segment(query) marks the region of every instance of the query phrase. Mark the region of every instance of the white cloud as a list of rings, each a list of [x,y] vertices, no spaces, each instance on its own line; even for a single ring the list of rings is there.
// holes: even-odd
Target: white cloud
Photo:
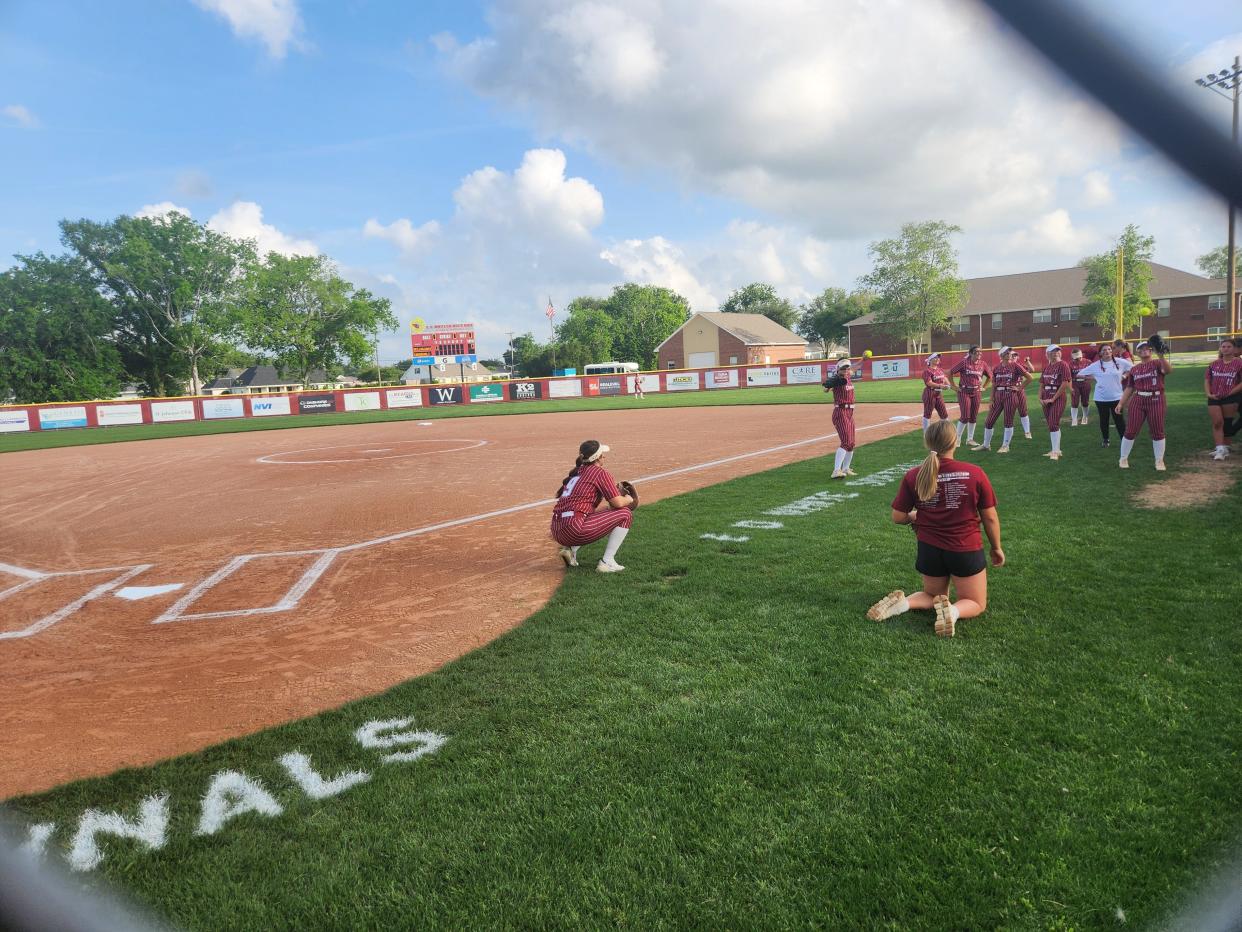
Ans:
[[[215,13],[227,20],[235,35],[242,38],[259,40],[265,45],[269,56],[275,59],[283,59],[290,47],[298,48],[305,47],[301,35],[303,24],[296,0],[192,0],[195,4],[205,11]]]
[[[440,38],[435,43],[448,67],[478,91],[532,116],[539,127],[624,164],[675,173],[694,189],[726,195],[827,236],[868,235],[914,218],[941,217],[975,228],[1006,224],[1013,215],[1050,211],[1061,180],[1076,179],[1118,151],[1121,136],[1114,122],[1055,83],[1020,48],[1003,40],[988,15],[975,6],[943,0],[914,4],[885,0],[864,4],[809,4],[802,0],[776,0],[760,5],[694,0],[500,0],[488,36],[463,44]]]
[[[1102,238],[1096,232],[1076,228],[1067,210],[1059,208],[1036,218],[1029,226],[1010,235],[1004,246],[1006,252],[1017,257],[1016,262],[1028,261],[1032,256],[1053,257],[1063,257],[1068,260],[1053,264],[1060,265],[1071,265],[1092,250],[1092,245]],[[1016,268],[1012,271],[1028,271],[1034,269]]]
[[[235,238],[253,240],[260,255],[275,252],[288,256],[299,255],[316,255],[319,251],[317,245],[309,240],[290,237],[272,225],[264,223],[262,208],[257,203],[246,201],[237,201],[213,215],[207,222],[208,228]]]
[[[156,219],[161,218],[171,213],[179,213],[192,218],[191,210],[168,201],[164,201],[158,203],[146,205],[135,213],[134,217]]]
[[[601,252],[601,258],[615,266],[622,280],[667,287],[685,297],[695,311],[709,311],[717,308],[723,296],[699,279],[682,249],[663,237],[657,236],[646,240],[631,239],[616,243]]]
[[[12,126],[24,129],[35,129],[41,127],[41,122],[27,107],[21,104],[9,104],[0,109],[0,114],[8,120]]]
[[[1090,207],[1099,207],[1113,203],[1114,197],[1108,173],[1100,170],[1096,170],[1087,173],[1083,178],[1083,198],[1086,205]]]
[[[364,236],[388,240],[398,247],[403,253],[412,254],[424,247],[439,233],[440,225],[436,220],[429,221],[416,228],[407,218],[401,218],[386,226],[373,218],[367,220],[364,226]]]

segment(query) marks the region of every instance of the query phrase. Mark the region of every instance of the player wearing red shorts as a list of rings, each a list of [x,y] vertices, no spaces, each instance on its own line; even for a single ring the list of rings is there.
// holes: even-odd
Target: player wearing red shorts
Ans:
[[[966,425],[966,443],[976,447],[974,436],[983,387],[991,377],[991,372],[987,364],[982,359],[978,345],[974,345],[969,348],[967,355],[948,372],[950,382],[957,392],[959,401],[959,410],[958,433],[961,434],[961,425]],[[958,376],[957,382],[953,377]]]
[[[1226,458],[1230,452],[1225,438],[1234,436],[1239,428],[1236,420],[1242,395],[1242,360],[1239,356],[1239,345],[1234,338],[1225,338],[1220,345],[1220,353],[1218,359],[1212,362],[1205,373],[1205,390],[1215,446],[1212,459],[1220,461]]]
[[[615,557],[633,521],[632,498],[621,492],[612,476],[601,464],[610,447],[590,439],[581,444],[574,468],[563,480],[554,504],[551,525],[551,536],[561,547],[559,555],[567,566],[577,566],[578,547],[608,537],[604,553],[597,566],[597,571],[604,573],[620,572],[625,568],[617,563]],[[603,501],[607,503],[609,509],[595,510]]]
[[[947,377],[939,366],[940,353],[933,353],[926,358],[923,376],[925,386],[922,397],[923,407],[923,431],[927,430],[933,410],[943,420],[948,418],[948,413],[943,398],[942,392],[952,387]]]
[[[1078,347],[1071,351],[1070,367],[1073,378],[1070,403],[1071,415],[1071,426],[1088,426],[1088,405],[1090,400],[1091,386],[1089,378],[1080,374],[1091,362]]]
[[[1147,421],[1152,439],[1156,471],[1165,471],[1164,454],[1166,445],[1165,424],[1166,397],[1164,386],[1165,378],[1172,368],[1163,355],[1157,360],[1147,342],[1140,342],[1136,348],[1141,361],[1123,375],[1124,392],[1116,410],[1121,415],[1132,397],[1131,413],[1126,418],[1126,431],[1121,443],[1119,468],[1129,468],[1128,457],[1143,423]]]
[[[996,420],[1004,413],[1004,431],[1001,445],[997,452],[1001,454],[1009,453],[1009,445],[1012,438],[1018,397],[1024,392],[1027,379],[1025,371],[1014,360],[1014,352],[1008,345],[999,349],[1000,364],[992,370],[992,384],[993,388],[989,413],[985,425],[981,450],[989,450]]]
[[[912,610],[934,610],[936,635],[952,638],[957,620],[980,615],[987,607],[987,559],[982,548],[981,523],[990,542],[990,556],[993,567],[1004,566],[996,498],[985,472],[974,464],[954,460],[957,431],[949,421],[937,421],[925,431],[925,444],[931,452],[922,464],[905,474],[892,505],[893,523],[913,526],[917,540],[916,570],[923,576],[922,590],[907,597],[901,589],[891,592],[868,610],[867,617],[877,622]],[[952,603],[948,595],[951,583],[959,601]]]
[[[853,375],[850,359],[846,358],[838,361],[836,365],[836,372],[823,383],[825,391],[832,391],[834,406],[832,420],[837,433],[839,444],[835,457],[834,468],[831,478],[843,478],[856,474],[851,468],[853,453],[855,446],[855,430],[854,415],[855,391],[852,379]]]
[[[1060,421],[1069,398],[1072,381],[1072,372],[1070,366],[1061,359],[1062,351],[1060,347],[1054,344],[1047,347],[1046,351],[1047,361],[1040,377],[1039,399],[1043,409],[1050,434],[1051,448],[1045,455],[1055,461],[1061,458],[1061,436]]]

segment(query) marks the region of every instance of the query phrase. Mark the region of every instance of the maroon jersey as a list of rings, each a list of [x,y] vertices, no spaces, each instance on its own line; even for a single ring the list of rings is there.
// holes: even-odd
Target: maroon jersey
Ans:
[[[983,509],[996,506],[995,494],[984,471],[974,464],[941,457],[936,493],[929,500],[919,501],[916,489],[919,466],[909,470],[903,478],[891,508],[906,513],[918,507],[915,528],[917,540],[942,549],[957,552],[973,552],[981,549],[980,513]]]
[[[1073,378],[1069,365],[1063,361],[1054,363],[1048,363],[1042,371],[1040,379],[1040,401],[1046,401],[1051,400],[1059,394],[1063,386]]]
[[[959,374],[958,383],[961,391],[974,393],[979,391],[985,377],[991,377],[991,371],[985,362],[981,359],[973,362],[967,356],[957,363],[950,371],[950,375]]]
[[[936,387],[934,383],[945,383],[948,381],[940,367],[934,366],[929,366],[924,368],[923,378],[926,387],[930,388],[934,391],[940,391],[941,389]]]
[[[1242,358],[1235,357],[1227,360],[1217,359],[1208,367],[1209,393],[1217,397],[1223,397],[1232,392],[1242,377]]]
[[[1078,384],[1085,384],[1088,378],[1080,374],[1082,370],[1091,364],[1090,360],[1084,356],[1077,359],[1071,359],[1069,364],[1072,372],[1074,382]]]
[[[1136,364],[1122,376],[1122,383],[1131,387],[1137,392],[1154,392],[1163,391],[1164,385],[1164,374],[1158,361],[1150,360]]]
[[[1019,378],[1023,371],[1019,366],[1013,363],[1000,363],[992,370],[991,375],[994,387],[998,389],[1009,389],[1017,387],[1019,383]]]
[[[554,505],[554,515],[572,511],[578,514],[590,513],[604,500],[609,500],[621,494],[612,476],[602,467],[596,464],[588,464],[581,467],[576,475],[568,481]]]
[[[832,390],[834,404],[839,405],[853,405],[855,402],[855,390],[851,372],[843,372],[838,370],[837,374],[847,380],[845,384],[834,386]]]

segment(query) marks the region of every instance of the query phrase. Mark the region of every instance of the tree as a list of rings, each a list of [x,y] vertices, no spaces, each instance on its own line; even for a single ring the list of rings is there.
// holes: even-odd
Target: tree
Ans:
[[[113,338],[113,308],[97,291],[89,268],[81,259],[70,256],[52,258],[40,254],[18,258],[18,265],[0,274],[0,400],[33,403],[115,397],[125,375]]]
[[[1124,267],[1123,321],[1119,337],[1138,327],[1141,317],[1151,315],[1154,306],[1148,290],[1153,274],[1149,265],[1154,249],[1154,237],[1141,235],[1137,226],[1131,224],[1126,227],[1109,252],[1084,258],[1078,265],[1088,271],[1083,288],[1082,318],[1096,322],[1107,328],[1114,324],[1116,312],[1117,277],[1117,248],[1124,249]]]
[[[641,369],[655,369],[657,347],[681,326],[690,316],[689,302],[673,290],[659,286],[627,283],[614,288],[612,293],[605,301],[605,308],[615,321],[614,359],[638,363]]]
[[[397,327],[388,299],[378,298],[342,279],[326,256],[285,256],[271,252],[250,274],[237,317],[238,331],[247,344],[273,354],[276,364],[305,384],[310,372],[319,368],[331,374],[347,363],[361,369],[368,364],[372,351],[372,338],[377,331]]]
[[[721,313],[750,313],[761,314],[792,331],[798,322],[798,315],[791,302],[778,296],[773,286],[767,283],[755,282],[733,291],[720,308]]]
[[[62,241],[91,268],[97,286],[116,308],[121,339],[139,367],[146,370],[145,379],[151,391],[168,391],[171,373],[166,371],[170,355],[179,359],[181,373],[188,375],[191,393],[198,394],[201,387],[200,366],[204,359],[217,351],[230,329],[244,270],[254,257],[250,245],[214,232],[181,213],[173,212],[154,218],[119,217],[107,224],[84,220],[61,222]]]
[[[557,344],[565,349],[558,351],[558,360],[563,366],[580,367],[588,363],[612,360],[617,333],[616,319],[602,306],[606,303],[597,298],[575,298],[567,307],[567,316],[556,328]]]
[[[950,242],[950,235],[962,232],[960,227],[939,221],[903,224],[900,237],[871,243],[868,248],[873,264],[872,271],[860,279],[860,284],[875,295],[872,307],[876,313],[876,323],[880,329],[910,344],[917,354],[929,343],[932,331],[947,329],[951,319],[963,309],[969,297],[968,286],[959,276],[956,251]]]
[[[1205,277],[1216,279],[1224,279],[1228,277],[1228,245],[1223,245],[1197,258],[1197,266]],[[1235,252],[1235,277],[1242,277],[1242,250]]]
[[[797,332],[809,341],[822,341],[825,345],[846,342],[848,332],[845,324],[869,312],[873,298],[870,293],[863,291],[848,293],[843,288],[829,287],[801,307]]]

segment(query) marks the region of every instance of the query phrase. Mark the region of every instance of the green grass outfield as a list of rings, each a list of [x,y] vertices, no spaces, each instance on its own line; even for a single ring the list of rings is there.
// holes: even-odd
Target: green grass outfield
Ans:
[[[281,416],[97,428],[65,429],[0,435],[0,453],[23,450],[260,430],[289,429],[402,420],[434,420],[442,418],[576,411],[594,411],[633,408],[826,403],[830,400],[818,384],[759,388],[702,390],[694,392],[648,393],[643,401],[627,396],[433,406],[365,412]],[[921,379],[859,383],[857,393],[859,402],[919,402],[923,386]]]
[[[1183,458],[1208,446],[1199,370],[1179,371],[1172,381],[1170,473],[1152,471],[1150,443],[1145,436],[1131,457],[1132,469],[1116,469],[1117,450],[1100,448],[1096,426],[1064,430],[1066,457],[1058,464],[1039,455],[1047,448],[1042,423],[1009,457],[970,455],[984,462],[998,493],[1009,566],[991,572],[991,608],[951,640],[935,639],[929,616],[915,613],[879,625],[863,617],[870,602],[895,586],[914,587],[914,536],[888,522],[894,483],[850,487],[828,481],[830,459],[818,458],[644,506],[620,555],[628,570],[614,577],[573,570],[547,607],[505,637],[429,675],[372,698],[149,768],[127,771],[11,802],[8,818],[57,822],[50,855],[59,860],[84,809],[114,810],[132,818],[143,796],[166,792],[171,797],[167,846],[151,853],[131,841],[106,842],[107,858],[90,882],[107,878],[187,928],[418,927],[1115,928],[1156,924],[1229,854],[1242,829],[1242,633],[1238,629],[1237,491],[1215,506],[1159,514],[1129,504],[1133,492],[1158,478],[1175,477]],[[213,774],[231,768],[263,782],[284,812],[274,817],[251,812],[196,838],[199,805]],[[450,739],[438,752],[409,763],[379,764],[381,751],[359,748],[351,733],[370,719],[412,718],[414,725]],[[294,785],[275,760],[294,749],[328,777],[359,767],[373,773],[370,782],[313,801]],[[861,446],[854,466],[863,475],[912,461],[922,454],[917,434]],[[829,488],[859,496],[802,517],[762,512]],[[732,527],[735,520],[779,520],[785,527],[771,530]],[[700,539],[705,532],[750,536],[744,543]],[[600,545],[584,550],[588,568]]]

